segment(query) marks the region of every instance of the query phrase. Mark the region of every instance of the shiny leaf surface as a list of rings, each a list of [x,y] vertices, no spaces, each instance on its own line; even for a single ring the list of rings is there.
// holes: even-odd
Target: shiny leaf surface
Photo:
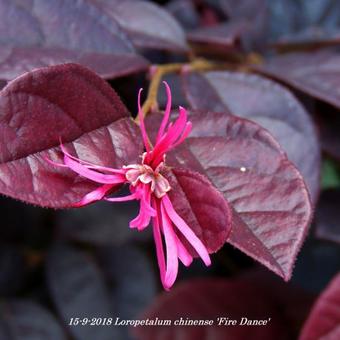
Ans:
[[[196,172],[184,169],[174,168],[165,175],[169,182],[172,189],[169,193],[170,199],[177,213],[181,216],[203,243],[210,253],[215,252],[225,243],[231,231],[232,215],[231,209],[221,193],[215,189],[206,177]],[[196,253],[186,239],[179,233],[179,237],[185,246],[192,254],[196,255]]]
[[[7,80],[11,80],[18,76],[37,68],[66,63],[77,63],[89,68],[105,79],[112,79],[148,69],[148,63],[143,57],[133,54],[110,54],[82,52],[55,48],[21,47],[0,47],[0,79]]]
[[[128,111],[108,84],[92,72],[78,65],[72,64],[43,68],[24,75],[11,82],[0,92],[0,149],[2,150],[0,158],[0,193],[41,206],[60,207],[67,206],[77,201],[92,188],[93,184],[78,177],[70,170],[47,163],[46,158],[58,162],[62,162],[59,150],[60,138],[65,144],[66,148],[80,158],[101,165],[119,166],[135,161],[140,153],[139,132],[136,126],[129,117]]]
[[[311,119],[303,107],[289,91],[271,81],[258,76],[235,72],[210,72],[203,74],[187,74],[183,79],[187,97],[192,107],[196,109],[209,110],[220,112],[230,112],[234,114],[254,121],[269,130],[287,153],[289,158],[299,169],[304,177],[314,202],[318,196],[320,177],[320,149],[315,128]]]
[[[266,130],[254,123],[244,119],[223,113],[203,112],[193,112],[190,117],[193,126],[193,130],[185,144],[179,147],[168,155],[167,164],[176,167],[183,167],[203,173],[218,190],[222,192],[228,203],[233,207],[232,230],[228,242],[266,266],[285,279],[289,281],[295,259],[307,232],[311,217],[311,205],[307,189],[299,172],[287,158],[285,153],[274,139]],[[148,119],[150,127],[158,126],[160,118],[155,114]]]
[[[254,68],[258,71],[266,75],[283,82],[286,84],[315,98],[326,102],[340,109],[340,95],[337,90],[339,83],[340,70],[339,72],[340,58],[339,54],[332,52],[322,51],[311,53],[294,53],[271,58],[261,66]]]

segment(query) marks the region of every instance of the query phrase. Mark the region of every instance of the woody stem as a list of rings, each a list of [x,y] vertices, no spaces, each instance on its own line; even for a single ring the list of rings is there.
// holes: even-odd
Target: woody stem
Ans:
[[[159,65],[155,65],[151,76],[151,80],[148,91],[147,98],[142,107],[143,112],[145,117],[148,113],[157,107],[157,100],[159,87],[164,75],[172,73],[188,72],[193,71],[197,71],[199,72],[212,70],[231,69],[235,69],[235,65],[227,63],[217,63],[209,61],[205,59],[200,58],[196,59],[189,63],[178,63]],[[135,120],[136,123],[139,123],[138,115]]]
[[[225,62],[214,62],[201,58],[194,59],[190,62],[184,63],[177,63],[157,65],[153,65],[151,71],[151,81],[148,89],[147,98],[142,107],[145,118],[149,112],[157,108],[157,100],[159,87],[164,75],[173,73],[188,72],[194,71],[201,72],[215,70],[236,70],[244,72],[253,72],[249,65],[256,64],[262,64],[264,60],[261,55],[255,53],[251,53],[241,57],[241,62],[236,64]],[[134,121],[138,124],[139,122],[138,115]]]

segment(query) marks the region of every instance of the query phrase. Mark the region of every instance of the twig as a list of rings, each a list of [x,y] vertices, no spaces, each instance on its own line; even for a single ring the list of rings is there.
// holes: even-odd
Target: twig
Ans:
[[[199,72],[215,70],[235,70],[239,65],[228,63],[218,63],[212,62],[202,58],[198,58],[189,63],[174,63],[170,64],[156,65],[152,66],[152,71],[151,80],[148,91],[146,99],[142,107],[143,114],[145,118],[149,112],[154,110],[158,107],[157,101],[158,93],[161,81],[166,74],[195,71]],[[248,63],[254,61],[254,56],[249,56]],[[139,122],[139,117],[137,115],[135,121],[138,125]],[[248,66],[244,66],[242,69]]]

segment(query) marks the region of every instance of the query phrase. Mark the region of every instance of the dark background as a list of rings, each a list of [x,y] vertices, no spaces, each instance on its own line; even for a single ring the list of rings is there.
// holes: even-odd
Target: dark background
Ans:
[[[0,232],[0,339],[123,339],[129,339],[128,328],[76,326],[67,326],[71,317],[103,317],[138,318],[150,307],[160,304],[162,313],[169,307],[169,315],[181,314],[187,305],[202,300],[205,304],[201,314],[199,305],[193,314],[195,318],[206,317],[206,310],[212,308],[212,314],[251,316],[255,308],[264,318],[275,317],[278,329],[283,326],[282,338],[296,338],[316,296],[323,290],[340,268],[339,203],[340,192],[339,149],[332,153],[332,146],[339,145],[339,108],[293,90],[313,117],[322,140],[321,191],[310,232],[298,257],[292,278],[289,285],[239,251],[228,245],[212,256],[213,265],[207,269],[199,260],[188,268],[181,267],[178,279],[173,289],[174,302],[159,300],[159,295],[164,294],[160,282],[151,231],[138,233],[127,228],[129,221],[137,212],[137,204],[112,204],[100,202],[84,208],[60,211],[32,206],[4,196],[0,198],[1,227]],[[246,20],[259,19],[254,25],[264,24],[266,29],[251,31],[235,38],[238,55],[246,56],[252,51],[264,57],[297,50],[313,54],[321,48],[337,53],[340,42],[340,1],[318,0],[267,0],[266,16],[262,18],[255,0],[237,1],[241,7],[254,3],[253,10],[246,14],[230,1],[174,1],[157,1],[165,10],[174,15],[188,34],[195,30],[218,25],[245,16]],[[110,84],[116,89],[131,112],[136,113],[136,91],[141,86],[147,87],[148,81],[144,71],[110,80]],[[142,48],[140,53],[154,63],[163,63],[187,60],[184,54]],[[232,334],[227,330],[215,337],[219,339],[255,339],[254,329]],[[204,279],[225,283],[222,287],[216,288],[217,300],[198,280]],[[168,77],[169,82],[174,86],[174,105],[185,104],[175,79]],[[193,300],[175,297],[178,287],[188,287],[193,295]],[[208,56],[215,60],[235,59],[234,50],[229,54],[224,51]],[[262,333],[262,339],[272,339],[275,333]],[[333,128],[324,133],[320,132],[324,125]],[[176,332],[170,333],[166,339],[176,339]],[[196,339],[189,331],[184,339]],[[157,337],[158,330],[150,334],[146,338]],[[201,332],[200,337],[204,340],[208,333]],[[226,12],[229,5],[236,13]],[[161,105],[165,98],[159,97]],[[12,14],[7,12],[9,21]]]

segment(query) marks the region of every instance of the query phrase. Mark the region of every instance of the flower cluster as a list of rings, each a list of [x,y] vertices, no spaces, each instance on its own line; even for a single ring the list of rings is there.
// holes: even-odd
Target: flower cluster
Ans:
[[[140,231],[146,228],[152,219],[153,231],[161,280],[166,291],[172,286],[176,279],[178,271],[178,259],[186,266],[190,265],[193,258],[178,236],[183,235],[208,267],[211,263],[207,249],[183,219],[177,214],[167,193],[172,189],[169,182],[162,174],[162,170],[165,166],[165,159],[166,153],[184,141],[191,131],[191,124],[188,120],[186,110],[180,106],[178,119],[173,123],[169,123],[171,108],[171,92],[168,84],[164,81],[168,99],[164,116],[159,129],[154,146],[152,146],[146,131],[144,121],[144,115],[141,108],[140,101],[141,89],[138,95],[139,120],[140,128],[146,152],[142,156],[141,164],[128,164],[119,169],[100,166],[81,160],[71,155],[61,143],[61,149],[63,153],[64,164],[60,165],[69,168],[81,176],[102,185],[95,190],[85,195],[81,200],[73,205],[79,207],[100,200],[104,200],[112,202],[120,202],[132,200],[139,200],[140,208],[138,216],[130,222],[130,228],[135,228]],[[123,184],[129,184],[130,195],[122,197],[110,197],[110,193]],[[166,256],[165,258],[163,240],[165,245]]]

